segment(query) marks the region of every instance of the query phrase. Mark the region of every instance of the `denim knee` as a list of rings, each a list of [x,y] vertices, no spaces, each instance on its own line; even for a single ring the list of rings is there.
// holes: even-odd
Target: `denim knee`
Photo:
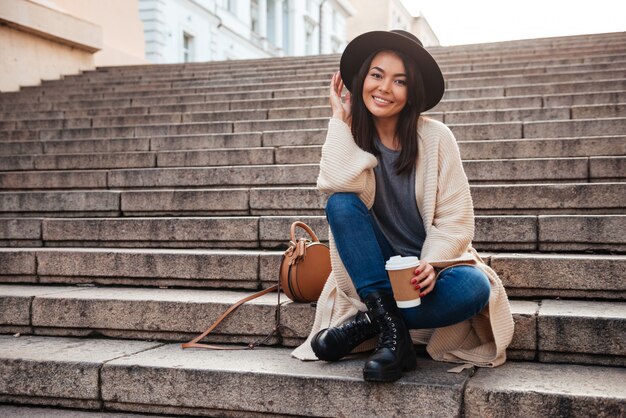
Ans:
[[[479,312],[486,306],[489,301],[491,290],[491,285],[489,280],[486,274],[480,268],[476,267],[468,267],[463,268],[463,274],[467,276],[472,284],[474,288],[474,293],[476,302],[480,307],[477,312]]]
[[[327,218],[331,217],[334,219],[341,218],[347,215],[353,214],[355,210],[359,211],[363,210],[367,211],[367,209],[356,193],[347,192],[333,193],[328,199],[326,205],[325,210]]]

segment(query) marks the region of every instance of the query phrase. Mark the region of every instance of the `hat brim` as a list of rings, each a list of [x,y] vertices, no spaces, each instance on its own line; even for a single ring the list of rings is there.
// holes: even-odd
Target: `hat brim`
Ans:
[[[341,57],[340,64],[340,73],[347,90],[352,91],[352,84],[356,75],[364,62],[373,52],[384,50],[395,50],[401,52],[414,61],[422,78],[425,90],[425,102],[422,107],[421,111],[425,111],[437,105],[443,96],[445,89],[445,83],[443,75],[438,65],[434,59],[421,45],[407,37],[396,33],[384,31],[371,31],[358,36],[347,45]]]

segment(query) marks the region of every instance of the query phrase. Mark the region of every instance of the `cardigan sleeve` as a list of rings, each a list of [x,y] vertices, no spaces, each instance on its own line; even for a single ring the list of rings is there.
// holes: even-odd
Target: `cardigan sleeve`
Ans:
[[[458,146],[452,132],[446,126],[442,124],[443,131],[440,137],[438,153],[438,171],[436,201],[433,222],[428,230],[421,254],[422,258],[432,263],[442,262],[460,258],[467,252],[474,235],[474,217],[473,206],[468,179],[463,168]]]
[[[317,181],[317,187],[319,191],[332,193],[339,192],[356,192],[369,207],[372,203],[375,191],[375,179],[373,169],[377,164],[377,160],[375,156],[363,150],[355,143],[349,126],[339,119],[330,118],[326,140],[322,148],[322,154],[320,164],[320,169]]]

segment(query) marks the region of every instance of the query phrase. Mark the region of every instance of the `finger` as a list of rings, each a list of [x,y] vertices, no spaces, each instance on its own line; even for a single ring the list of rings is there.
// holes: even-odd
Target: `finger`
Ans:
[[[419,289],[415,289],[421,292],[420,295],[425,294],[423,295],[430,293],[434,287],[436,283],[436,277],[433,273],[433,275],[428,277],[427,279],[420,283],[418,283]]]
[[[436,284],[436,281],[433,281],[430,285],[423,289],[423,290],[420,294],[420,298],[421,298],[427,295],[432,292]]]
[[[426,264],[428,265],[418,267],[415,272],[417,281],[420,282],[422,281],[431,274],[434,273],[434,269],[430,264]]]
[[[417,275],[426,270],[433,267],[429,264],[429,263],[422,260],[418,266],[415,270],[415,274]]]
[[[431,285],[425,288],[424,289],[420,294],[420,298],[422,298],[427,295],[431,292],[432,292],[435,287],[435,283],[434,281]]]
[[[422,290],[428,286],[435,280],[436,276],[433,272],[432,274],[427,275],[426,277],[421,280],[420,280],[416,278],[412,280],[412,284],[415,286],[419,286]]]
[[[423,278],[420,278],[416,276],[411,279],[411,283],[417,291],[418,290],[423,289],[427,287],[435,278],[434,274],[430,275],[428,275]]]

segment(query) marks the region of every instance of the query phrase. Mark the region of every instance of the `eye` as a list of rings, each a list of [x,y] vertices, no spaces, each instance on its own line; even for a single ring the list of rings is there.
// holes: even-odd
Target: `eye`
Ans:
[[[401,86],[406,86],[407,84],[406,80],[395,80],[396,84],[403,85]]]
[[[382,77],[382,75],[378,73],[371,73],[370,76],[376,79],[381,79]]]

